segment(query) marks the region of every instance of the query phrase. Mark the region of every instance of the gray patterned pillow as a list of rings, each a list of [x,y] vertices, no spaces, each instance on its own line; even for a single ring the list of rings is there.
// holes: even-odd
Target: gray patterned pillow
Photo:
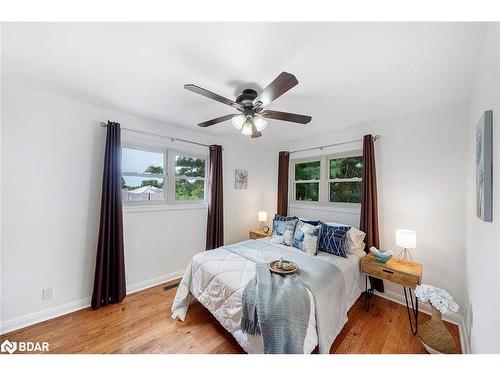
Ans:
[[[273,227],[271,239],[271,243],[276,243],[283,244],[289,246],[293,245],[293,239],[296,223],[297,225],[298,219],[295,217],[287,217],[276,215],[273,221]]]
[[[321,225],[312,225],[303,221],[299,220],[295,228],[294,236],[293,241],[293,246],[310,255],[316,255],[317,253],[319,238],[321,231]]]

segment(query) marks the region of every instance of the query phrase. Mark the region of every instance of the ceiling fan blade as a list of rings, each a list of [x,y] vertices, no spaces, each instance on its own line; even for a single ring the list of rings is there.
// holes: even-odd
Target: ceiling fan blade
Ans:
[[[185,84],[184,87],[185,89],[217,101],[232,107],[240,109],[244,108],[239,104],[229,99],[205,89],[193,84]]]
[[[277,120],[292,122],[297,123],[305,124],[309,123],[312,119],[312,117],[310,116],[303,115],[291,113],[277,111],[271,110],[268,110],[261,112],[261,115],[266,118]]]
[[[251,121],[252,133],[251,138],[258,138],[262,136],[262,134],[259,130],[258,132],[257,129],[253,121]]]
[[[286,72],[282,72],[279,76],[270,83],[253,101],[254,106],[262,107],[266,106],[292,88],[298,84],[298,81],[295,76],[291,74]]]
[[[216,118],[202,123],[199,123],[198,126],[203,127],[208,127],[213,125],[219,123],[232,119],[233,116],[238,116],[235,114],[229,114],[231,115],[227,115]]]

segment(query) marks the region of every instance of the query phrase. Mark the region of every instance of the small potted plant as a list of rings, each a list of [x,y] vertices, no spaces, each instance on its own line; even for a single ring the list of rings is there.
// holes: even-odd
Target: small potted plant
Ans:
[[[455,341],[445,326],[442,320],[442,314],[448,314],[458,311],[459,307],[450,294],[446,290],[425,284],[417,286],[415,293],[420,302],[429,302],[431,306],[431,319],[426,322],[419,327],[418,335],[427,351],[432,354],[452,354],[457,353],[457,347]]]

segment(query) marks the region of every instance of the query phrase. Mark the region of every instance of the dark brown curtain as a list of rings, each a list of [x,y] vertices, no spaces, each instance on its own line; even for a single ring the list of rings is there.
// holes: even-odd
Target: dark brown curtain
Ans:
[[[278,161],[278,178],[277,201],[277,215],[287,216],[288,202],[288,189],[289,167],[289,159],[290,153],[286,151],[280,151]]]
[[[120,123],[108,122],[107,131],[101,201],[100,224],[98,238],[94,285],[91,305],[93,309],[113,303],[121,302],[126,294],[123,236],[121,188],[121,146]]]
[[[223,208],[223,175],[222,152],[222,145],[210,145],[209,164],[208,187],[208,215],[207,224],[206,249],[209,250],[217,248],[223,245],[224,239]]]
[[[361,206],[360,229],[366,233],[365,243],[366,243],[365,251],[369,253],[369,249],[372,245],[379,249],[379,236],[378,213],[377,194],[376,167],[374,149],[374,141],[372,135],[370,134],[363,137],[363,172],[361,194]],[[371,286],[380,292],[384,292],[384,285],[381,279],[370,278]]]

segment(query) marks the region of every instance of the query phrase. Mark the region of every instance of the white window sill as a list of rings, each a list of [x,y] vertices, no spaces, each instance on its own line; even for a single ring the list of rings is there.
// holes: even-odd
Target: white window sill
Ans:
[[[311,204],[296,202],[291,202],[288,207],[292,208],[306,210],[326,211],[329,212],[338,212],[352,214],[360,214],[360,204],[352,204],[352,206],[348,206],[344,205],[343,206],[335,205],[324,205],[312,203]]]
[[[180,203],[178,204],[159,204],[137,205],[138,204],[131,205],[123,204],[123,213],[153,212],[171,211],[186,210],[204,210],[208,208],[208,203]]]

